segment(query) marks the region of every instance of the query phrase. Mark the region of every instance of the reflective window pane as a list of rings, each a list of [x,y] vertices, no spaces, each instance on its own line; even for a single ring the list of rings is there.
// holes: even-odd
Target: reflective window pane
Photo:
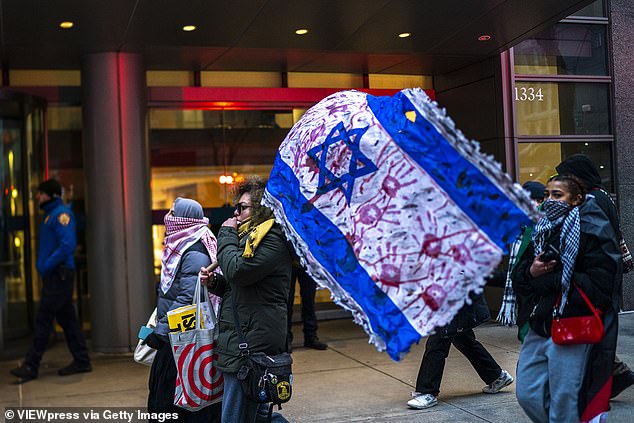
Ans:
[[[574,154],[582,153],[590,157],[597,167],[602,180],[603,185],[610,193],[614,190],[612,177],[611,144],[606,142],[599,143],[595,142],[563,143],[554,142],[550,143],[518,143],[518,154],[520,177],[520,184],[532,180],[546,183],[550,177],[556,173],[555,167],[566,158]]]
[[[604,0],[596,0],[596,1],[574,13],[572,16],[593,17],[605,17]]]
[[[178,110],[152,110],[151,114],[150,143],[151,152],[153,209],[168,209],[176,196],[188,196],[197,200],[206,208],[221,207],[231,203],[230,192],[233,184],[250,175],[268,177],[279,146],[285,137],[294,120],[292,111],[248,110],[238,111]]]
[[[609,108],[609,85],[597,83],[553,83],[531,82],[517,82],[514,95],[515,100],[517,123],[517,134],[522,135],[607,135],[611,133],[611,128]]]
[[[201,203],[210,219],[212,230],[216,230],[224,220],[232,215],[233,210],[230,206],[234,203],[232,192],[234,185],[246,177],[255,175],[268,178],[280,145],[295,121],[300,118],[304,110],[178,110],[150,109],[151,186],[153,217],[154,263],[156,272],[160,271],[160,262],[164,229],[161,224],[164,212],[170,208],[175,198],[179,196],[192,198]]]
[[[542,32],[535,37],[524,41],[514,48],[515,74],[571,75],[608,75],[608,60],[606,40],[606,25],[578,24],[560,23]]]

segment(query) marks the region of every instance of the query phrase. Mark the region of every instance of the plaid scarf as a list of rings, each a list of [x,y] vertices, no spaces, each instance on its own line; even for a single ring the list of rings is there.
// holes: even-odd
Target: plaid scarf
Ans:
[[[561,286],[562,296],[560,306],[558,311],[561,314],[567,302],[574,267],[579,248],[580,236],[580,226],[579,207],[574,207],[562,201],[548,200],[543,204],[543,209],[546,215],[539,220],[535,228],[532,239],[533,243],[535,256],[542,252],[547,237],[561,225],[560,238],[560,260],[563,266],[561,281]]]
[[[200,240],[206,248],[212,262],[216,260],[217,242],[215,237],[208,227],[209,221],[206,217],[201,219],[177,217],[167,214],[164,219],[166,231],[164,241],[164,246],[162,258],[162,266],[160,286],[163,293],[166,293],[170,288],[178,270],[182,254],[195,243]]]
[[[506,326],[512,326],[516,324],[517,318],[517,298],[512,286],[512,273],[518,258],[518,254],[523,240],[523,232],[513,243],[510,248],[510,253],[502,304],[497,319],[498,322]]]

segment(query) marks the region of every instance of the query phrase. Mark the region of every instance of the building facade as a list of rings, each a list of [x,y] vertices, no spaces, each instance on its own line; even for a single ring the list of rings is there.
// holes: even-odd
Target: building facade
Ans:
[[[561,159],[578,152],[590,155],[599,167],[605,187],[617,197],[625,238],[634,244],[634,203],[634,156],[629,153],[634,127],[634,46],[634,16],[625,0],[584,2],[580,10],[502,51],[450,72],[426,73],[275,72],[249,69],[219,70],[147,69],[143,53],[99,52],[83,55],[79,69],[36,69],[3,67],[3,96],[0,100],[2,183],[1,267],[2,337],[6,342],[29,333],[41,283],[34,268],[38,216],[33,189],[46,177],[60,178],[79,221],[79,235],[77,291],[79,310],[85,329],[91,331],[93,348],[104,352],[127,351],[136,344],[136,332],[154,303],[154,285],[159,269],[163,233],[162,218],[177,195],[198,198],[215,228],[232,212],[231,185],[250,174],[268,175],[280,141],[307,108],[332,92],[343,89],[363,89],[382,96],[407,87],[421,87],[437,99],[467,136],[479,140],[483,149],[494,156],[517,181],[538,180],[545,182]],[[634,309],[634,290],[629,276],[624,285],[624,309]],[[322,317],[333,314],[328,293],[321,293]]]

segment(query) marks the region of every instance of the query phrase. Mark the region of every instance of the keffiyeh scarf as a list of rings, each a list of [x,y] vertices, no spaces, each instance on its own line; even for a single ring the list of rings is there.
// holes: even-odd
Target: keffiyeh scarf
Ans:
[[[502,304],[497,319],[498,322],[506,326],[512,326],[516,324],[517,318],[517,299],[512,286],[512,272],[518,259],[518,254],[522,244],[523,236],[521,235],[510,247],[509,260],[503,297]]]
[[[216,238],[208,227],[209,221],[207,217],[200,219],[177,217],[170,215],[166,215],[164,220],[166,229],[162,259],[162,266],[160,286],[163,293],[166,293],[170,288],[178,270],[182,254],[195,243],[200,240],[206,248],[212,262],[216,260],[217,244]]]
[[[567,302],[574,267],[579,248],[580,234],[580,226],[579,207],[574,207],[563,201],[548,200],[543,203],[543,210],[546,214],[538,222],[535,228],[532,239],[534,248],[535,256],[542,252],[545,245],[545,241],[552,232],[561,226],[560,237],[560,260],[563,266],[561,281],[561,287],[562,297],[558,312],[561,314]]]

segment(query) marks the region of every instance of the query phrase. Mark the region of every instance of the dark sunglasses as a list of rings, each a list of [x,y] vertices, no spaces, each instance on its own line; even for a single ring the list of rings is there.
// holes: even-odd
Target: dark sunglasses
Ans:
[[[250,208],[251,208],[251,206],[243,203],[238,203],[237,205],[236,203],[235,210],[240,214],[241,214],[243,210]]]

